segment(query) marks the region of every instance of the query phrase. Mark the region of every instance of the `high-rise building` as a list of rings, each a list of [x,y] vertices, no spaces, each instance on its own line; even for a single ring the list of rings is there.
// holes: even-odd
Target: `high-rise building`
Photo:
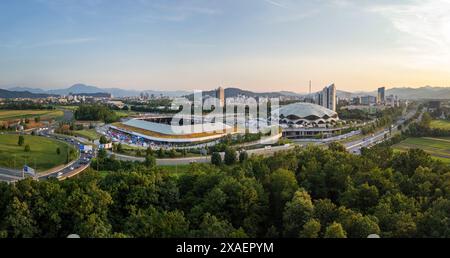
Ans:
[[[317,93],[316,96],[316,104],[322,106],[331,110],[336,111],[336,104],[337,100],[336,95],[336,88],[334,84],[332,84],[327,87],[324,87],[322,91]]]
[[[331,84],[331,85],[327,87],[327,103],[326,107],[331,110],[336,111],[336,100],[337,102],[336,93],[336,88],[334,84]]]
[[[216,98],[219,99],[221,107],[222,106],[224,106],[225,102],[225,96],[224,89],[221,87],[219,87],[216,91]]]
[[[368,105],[375,104],[377,100],[377,98],[373,96],[363,96],[359,99],[361,100],[361,104],[364,105]]]
[[[379,88],[378,89],[377,102],[378,104],[382,104],[385,103],[385,87],[381,87]]]
[[[318,92],[316,95],[316,104],[322,106],[323,106],[323,92],[321,91],[322,92]]]

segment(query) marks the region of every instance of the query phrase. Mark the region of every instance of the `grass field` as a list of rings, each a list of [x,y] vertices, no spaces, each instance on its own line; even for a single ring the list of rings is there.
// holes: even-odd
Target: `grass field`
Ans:
[[[32,118],[40,116],[42,118],[48,117],[49,118],[54,118],[58,117],[63,116],[63,112],[60,110],[0,110],[0,120],[12,120],[17,119]]]
[[[94,130],[96,129],[85,129],[87,130],[83,130],[75,131],[73,132],[75,136],[79,136],[90,140],[95,140],[100,138],[100,135]]]
[[[66,109],[64,110],[76,111],[78,108],[78,106],[57,106],[58,109],[64,109],[62,110]]]
[[[136,114],[136,112],[132,111],[114,111],[116,115],[120,117],[121,118],[130,116]]]
[[[0,136],[0,167],[21,169],[26,164],[34,168],[39,172],[41,172],[65,163],[69,148],[74,148],[65,143],[43,137],[24,135],[25,143],[22,147],[18,145],[18,135],[11,135],[5,134]],[[30,146],[31,152],[25,152],[23,147],[28,143]],[[61,152],[58,156],[56,150],[59,146]]]
[[[444,120],[432,120],[430,124],[430,126],[431,128],[442,129],[450,130],[450,121]]]
[[[400,143],[393,146],[395,151],[406,151],[409,149],[421,149],[428,153],[433,157],[447,163],[450,163],[450,140],[445,138],[435,138],[424,137],[420,138],[409,138],[405,140]]]

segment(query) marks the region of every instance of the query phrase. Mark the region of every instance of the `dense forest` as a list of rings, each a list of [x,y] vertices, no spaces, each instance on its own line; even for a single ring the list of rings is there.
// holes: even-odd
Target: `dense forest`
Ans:
[[[119,120],[119,118],[115,112],[108,107],[107,106],[99,105],[87,105],[81,104],[75,112],[74,115],[76,120],[89,121],[103,121],[106,123],[110,123],[115,122]]]
[[[93,164],[101,173],[93,169],[75,178],[60,182],[55,180],[42,181],[24,180],[14,184],[0,184],[0,237],[64,237],[74,232],[84,237],[287,237],[364,238],[374,233],[386,238],[411,237],[450,237],[450,167],[433,159],[420,149],[402,153],[395,153],[388,147],[364,149],[361,156],[351,155],[340,144],[331,144],[328,149],[311,147],[280,153],[268,158],[257,156],[247,157],[230,165],[192,164],[188,172],[181,174],[172,174],[155,165],[154,159],[148,158],[146,163],[123,162],[102,155]]]
[[[38,103],[35,103],[31,101],[6,101],[0,105],[0,109],[3,110],[27,110],[31,109],[38,110],[51,110],[55,109],[55,107],[51,105],[46,105]]]

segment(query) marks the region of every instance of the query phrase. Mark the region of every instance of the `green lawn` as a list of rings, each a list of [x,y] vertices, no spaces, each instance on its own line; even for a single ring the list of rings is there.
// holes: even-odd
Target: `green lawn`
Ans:
[[[57,106],[58,109],[63,109],[72,111],[76,111],[78,108],[78,106]]]
[[[127,117],[133,114],[134,114],[134,112],[128,111],[114,111],[116,115],[120,117],[120,118]]]
[[[25,141],[24,146],[17,145],[19,136],[17,135],[11,135],[5,134],[0,136],[0,167],[21,169],[26,164],[34,168],[39,172],[41,172],[65,163],[67,155],[68,149],[71,148],[68,144],[47,138],[43,137],[24,135]],[[25,152],[23,147],[27,144],[30,145],[31,152]],[[59,146],[61,152],[58,156],[56,150]]]
[[[399,152],[417,148],[417,149],[421,149],[428,153],[435,158],[450,164],[450,140],[446,139],[438,138],[423,137],[421,138],[408,138],[400,143],[393,146],[394,150],[395,151]]]
[[[87,129],[85,130],[81,130],[75,131],[73,132],[75,136],[79,136],[85,138],[89,140],[95,140],[100,138],[100,135],[94,130],[96,129]]]
[[[430,124],[430,126],[431,128],[442,129],[450,130],[450,121],[444,120],[432,120]]]
[[[0,110],[0,120],[12,120],[17,119],[32,118],[40,116],[41,117],[55,118],[58,117],[63,116],[63,112],[59,110]]]

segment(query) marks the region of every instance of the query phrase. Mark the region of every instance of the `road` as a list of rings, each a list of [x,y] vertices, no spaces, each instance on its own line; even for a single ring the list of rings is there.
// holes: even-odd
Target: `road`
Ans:
[[[50,178],[55,178],[62,179],[67,177],[72,176],[74,171],[80,172],[86,168],[89,167],[93,154],[80,153],[78,159],[59,169],[44,175],[39,175],[37,178],[40,180],[44,180]],[[8,169],[4,168],[0,168],[0,181],[13,182],[17,181],[22,179],[22,171],[18,170]],[[58,136],[51,134],[51,128],[49,128],[40,132],[41,137],[52,138],[56,140],[63,141],[73,146],[77,149],[79,149],[80,142],[74,139],[67,137]]]
[[[87,168],[90,164],[91,159],[93,158],[94,154],[86,153],[81,152],[77,160],[73,161],[63,168],[45,175],[42,175],[38,177],[41,181],[43,179],[54,178],[64,178],[70,175],[73,171]],[[78,150],[82,142],[79,141],[70,137],[58,136],[52,134],[48,131],[42,132],[44,138],[45,137],[52,138],[58,140],[63,141],[74,146]]]
[[[359,155],[361,153],[361,149],[364,147],[369,147],[373,145],[381,142],[387,139],[388,139],[397,132],[398,132],[398,126],[404,124],[406,120],[407,120],[414,116],[414,114],[418,111],[416,110],[411,110],[405,115],[400,118],[397,122],[392,125],[391,132],[389,129],[385,129],[370,136],[351,142],[345,144],[346,147],[349,152],[355,154]]]

